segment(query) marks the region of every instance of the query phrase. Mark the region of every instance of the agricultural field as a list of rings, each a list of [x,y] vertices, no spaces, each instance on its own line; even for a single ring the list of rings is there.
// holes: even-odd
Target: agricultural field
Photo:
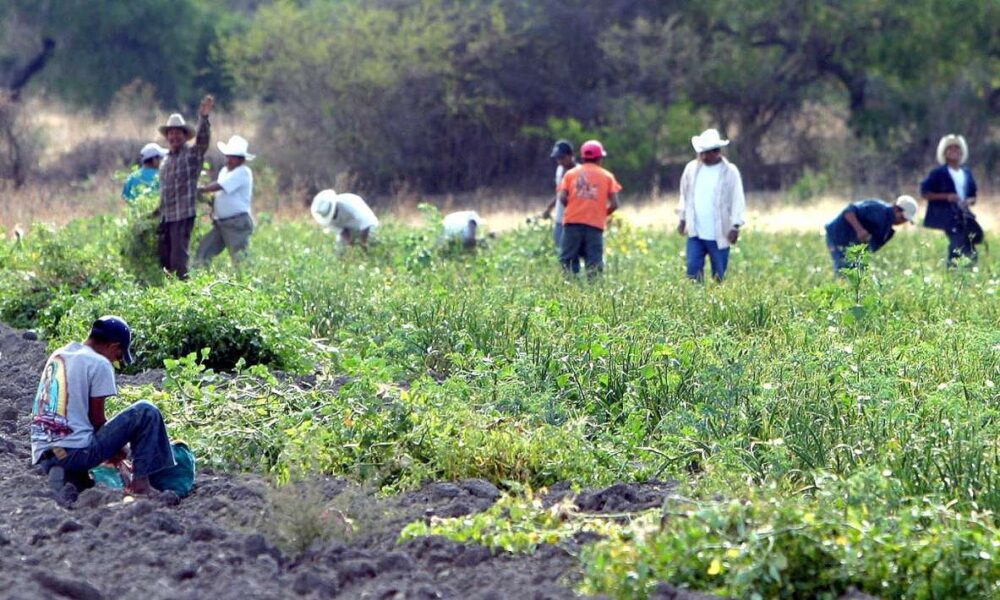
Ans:
[[[185,282],[164,281],[155,268],[149,222],[139,212],[82,219],[59,229],[34,228],[22,240],[6,239],[0,247],[0,320],[16,328],[36,330],[51,348],[82,336],[100,314],[121,314],[136,330],[138,355],[114,408],[147,398],[164,410],[171,436],[187,440],[209,474],[251,474],[280,490],[331,476],[388,499],[415,493],[433,482],[483,480],[504,493],[500,499],[454,517],[415,517],[400,525],[399,544],[442,538],[488,548],[494,556],[529,557],[572,545],[569,590],[615,598],[663,597],[662,582],[697,592],[740,598],[838,598],[850,591],[888,598],[990,598],[1000,593],[1000,308],[996,254],[986,252],[977,267],[943,268],[946,239],[925,231],[905,232],[880,253],[865,257],[867,269],[836,281],[820,234],[748,230],[735,251],[726,283],[695,285],[682,278],[683,239],[670,231],[616,223],[607,236],[608,270],[593,282],[560,274],[546,224],[523,225],[498,236],[472,256],[438,246],[438,213],[427,207],[423,227],[389,222],[370,251],[335,252],[334,238],[308,222],[261,218],[250,258],[238,271],[225,260]],[[650,506],[589,510],[573,500],[588,491],[642,484],[664,491]],[[283,547],[292,555],[339,534],[334,523],[303,534]]]

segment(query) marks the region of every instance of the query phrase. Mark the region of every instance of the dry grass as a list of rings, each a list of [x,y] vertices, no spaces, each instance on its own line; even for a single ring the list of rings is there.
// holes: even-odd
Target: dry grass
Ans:
[[[135,140],[136,151],[147,141],[164,142],[155,129],[169,111],[154,107],[150,90],[139,86],[130,86],[121,91],[109,112],[99,115],[77,112],[45,101],[34,100],[27,106],[35,124],[42,130],[46,149],[41,157],[39,170],[58,169],[58,161],[84,140],[119,139]],[[18,189],[5,188],[0,181],[0,228],[10,231],[16,224],[27,228],[31,223],[42,222],[58,226],[72,219],[117,211],[123,208],[119,195],[121,184],[111,172],[97,174],[87,181],[73,184],[45,183],[44,178]],[[461,209],[474,209],[487,219],[489,229],[500,232],[510,230],[541,213],[549,199],[546,194],[530,195],[492,190],[437,196],[424,196],[403,190],[391,198],[376,198],[377,212],[403,222],[416,224],[420,222],[419,202],[429,202],[445,212]],[[307,219],[309,194],[306,190],[280,188],[266,162],[269,149],[256,139],[257,110],[251,104],[213,114],[213,143],[237,132],[251,139],[251,148],[262,157],[254,165],[256,176],[255,205],[257,212],[268,212],[278,219]],[[846,197],[825,197],[805,204],[790,202],[779,193],[749,193],[748,228],[761,231],[817,231],[847,203]],[[675,211],[676,193],[651,196],[626,196],[620,214],[637,227],[672,228],[678,223]],[[982,199],[976,211],[986,231],[996,231],[1000,223],[1000,198],[987,196]],[[344,191],[351,187],[348,181],[331,182],[335,188]],[[213,148],[213,158],[218,162],[221,158]]]

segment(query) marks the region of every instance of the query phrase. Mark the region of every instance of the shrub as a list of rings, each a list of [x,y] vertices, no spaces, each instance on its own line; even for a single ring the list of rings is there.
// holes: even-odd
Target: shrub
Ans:
[[[232,369],[238,364],[264,364],[278,369],[301,370],[308,367],[312,353],[308,340],[308,330],[301,319],[284,313],[280,296],[258,293],[246,284],[203,275],[190,281],[173,281],[162,287],[145,289],[134,286],[116,288],[76,301],[53,331],[56,342],[83,338],[93,320],[103,314],[118,314],[129,322],[135,333],[136,361],[130,370],[135,371],[164,366],[164,361],[209,349],[204,361],[207,366],[217,369]]]

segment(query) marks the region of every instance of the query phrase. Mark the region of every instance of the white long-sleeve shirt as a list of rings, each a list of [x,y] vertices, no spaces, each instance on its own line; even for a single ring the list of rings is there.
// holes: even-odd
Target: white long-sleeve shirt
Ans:
[[[745,201],[742,179],[738,168],[723,157],[719,165],[722,169],[716,187],[713,209],[714,225],[714,237],[719,249],[729,248],[728,234],[732,227],[744,225]],[[697,158],[686,165],[680,181],[680,193],[677,214],[685,223],[685,233],[690,237],[699,237],[699,232],[696,226],[696,183],[699,170],[704,166]],[[704,235],[711,232],[703,231]]]

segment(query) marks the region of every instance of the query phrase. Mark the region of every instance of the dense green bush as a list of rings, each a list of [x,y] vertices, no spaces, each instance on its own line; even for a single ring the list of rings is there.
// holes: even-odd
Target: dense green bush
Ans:
[[[118,314],[129,322],[135,333],[136,361],[131,371],[162,367],[165,360],[182,357],[206,349],[211,350],[204,359],[207,366],[219,369],[232,369],[239,363],[250,365],[264,364],[279,369],[299,370],[309,367],[312,358],[307,329],[299,318],[285,313],[280,295],[255,293],[254,282],[243,283],[201,275],[184,282],[174,281],[165,286],[149,288],[129,286],[111,289],[84,299],[77,298],[51,334],[56,343],[85,337],[91,323],[102,314]]]

